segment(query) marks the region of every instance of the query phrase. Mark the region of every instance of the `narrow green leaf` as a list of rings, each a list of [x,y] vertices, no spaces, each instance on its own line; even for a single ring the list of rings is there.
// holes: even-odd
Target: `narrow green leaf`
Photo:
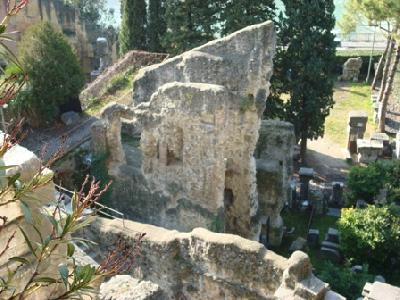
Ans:
[[[89,216],[87,217],[81,222],[77,224],[71,228],[71,232],[76,232],[78,230],[87,226],[95,220],[95,216]]]
[[[78,203],[78,197],[76,192],[74,192],[74,193],[71,200],[72,202],[71,201],[72,205],[72,212],[75,213],[77,209]]]
[[[73,243],[68,243],[67,246],[67,255],[68,257],[72,257],[75,251],[75,247]]]
[[[49,284],[57,283],[57,280],[53,278],[49,277],[35,277],[33,280],[33,282],[40,283],[51,283]]]
[[[2,24],[1,26],[0,24],[0,34],[3,34],[6,30],[7,26],[6,28],[6,25]]]
[[[25,258],[21,257],[13,257],[9,259],[9,261],[13,261],[18,262],[23,264],[27,264],[31,263]]]
[[[59,274],[60,274],[66,288],[68,287],[68,280],[69,272],[68,267],[64,264],[62,264],[58,266],[58,268]]]
[[[30,207],[25,203],[27,202],[21,201],[21,205],[24,215],[25,219],[28,224],[33,225],[33,220],[32,213]]]
[[[5,166],[3,165],[1,166],[0,167],[0,171],[9,169],[13,168],[18,166],[16,165],[9,165]]]
[[[9,177],[8,178],[8,186],[15,186],[16,181],[20,178],[20,173],[18,173]]]
[[[34,250],[31,242],[23,229],[19,226],[18,226],[20,230],[24,237],[25,241],[27,244],[32,254],[36,257],[36,255],[35,250]]]

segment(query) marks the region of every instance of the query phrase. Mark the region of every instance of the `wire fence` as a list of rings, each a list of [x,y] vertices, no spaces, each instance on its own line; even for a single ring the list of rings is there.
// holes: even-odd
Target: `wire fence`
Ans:
[[[95,208],[95,212],[99,215],[112,219],[122,219],[124,228],[125,226],[125,215],[121,212],[105,205],[97,202],[94,203]],[[67,196],[72,198],[74,194],[74,192],[63,187],[59,185],[55,184],[56,189],[59,193],[64,194],[68,195]]]

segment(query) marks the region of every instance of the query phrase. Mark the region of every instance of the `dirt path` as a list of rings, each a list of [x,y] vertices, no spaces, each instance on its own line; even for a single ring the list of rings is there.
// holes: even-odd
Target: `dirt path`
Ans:
[[[98,119],[95,117],[83,116],[80,122],[71,126],[60,125],[51,127],[51,128],[30,130],[26,131],[27,137],[22,141],[21,145],[34,152],[36,155],[41,156],[42,149],[45,145],[46,151],[43,156],[44,160],[48,160],[63,144],[63,153],[66,154],[75,149],[84,143],[90,140],[91,132],[91,125]],[[65,140],[64,145],[63,140]]]
[[[346,161],[346,151],[342,147],[331,142],[327,139],[322,138],[314,141],[309,141],[308,146],[307,160],[307,164],[315,170],[320,178],[326,182],[339,181],[345,181],[350,168],[350,166]]]

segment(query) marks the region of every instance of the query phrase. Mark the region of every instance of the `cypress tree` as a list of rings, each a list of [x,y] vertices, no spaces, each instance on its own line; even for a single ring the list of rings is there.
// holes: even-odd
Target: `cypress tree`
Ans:
[[[307,139],[314,139],[323,136],[325,119],[333,106],[333,95],[335,52],[334,36],[332,32],[335,25],[333,0],[283,0],[285,7],[285,15],[280,14],[278,37],[280,45],[275,61],[275,72],[272,80],[271,95],[267,102],[266,117],[280,117],[294,124],[297,140],[300,141],[302,162],[304,162],[307,146]],[[290,100],[283,99],[283,95]]]
[[[222,33],[224,35],[234,32],[243,28],[247,26],[256,24],[261,23],[268,20],[273,20],[275,15],[275,7],[274,0],[234,0],[230,1],[226,0],[220,0],[221,13]]]
[[[124,54],[130,50],[134,49],[145,50],[146,48],[146,29],[147,19],[146,0],[121,0],[122,21],[119,39],[120,45],[120,53]]]
[[[165,0],[149,0],[149,25],[147,33],[148,33],[148,47],[150,51],[155,52],[163,52],[164,50],[161,44],[161,40],[164,36],[166,32],[165,11],[165,4],[166,6]]]
[[[196,0],[166,0],[166,19],[167,31],[163,39],[162,44],[169,53],[177,54],[205,43],[210,40],[214,39],[214,26],[217,22],[216,15],[216,2],[211,0],[204,0],[200,1]]]

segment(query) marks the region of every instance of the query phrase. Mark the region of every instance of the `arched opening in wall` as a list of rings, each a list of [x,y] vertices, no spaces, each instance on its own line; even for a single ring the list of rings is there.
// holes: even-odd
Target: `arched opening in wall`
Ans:
[[[230,187],[230,183],[232,180],[232,175],[227,170],[225,173],[225,179],[224,200],[224,224],[225,230],[223,230],[227,233],[236,233],[237,221],[237,217],[234,212],[235,196],[232,189],[228,187]]]

